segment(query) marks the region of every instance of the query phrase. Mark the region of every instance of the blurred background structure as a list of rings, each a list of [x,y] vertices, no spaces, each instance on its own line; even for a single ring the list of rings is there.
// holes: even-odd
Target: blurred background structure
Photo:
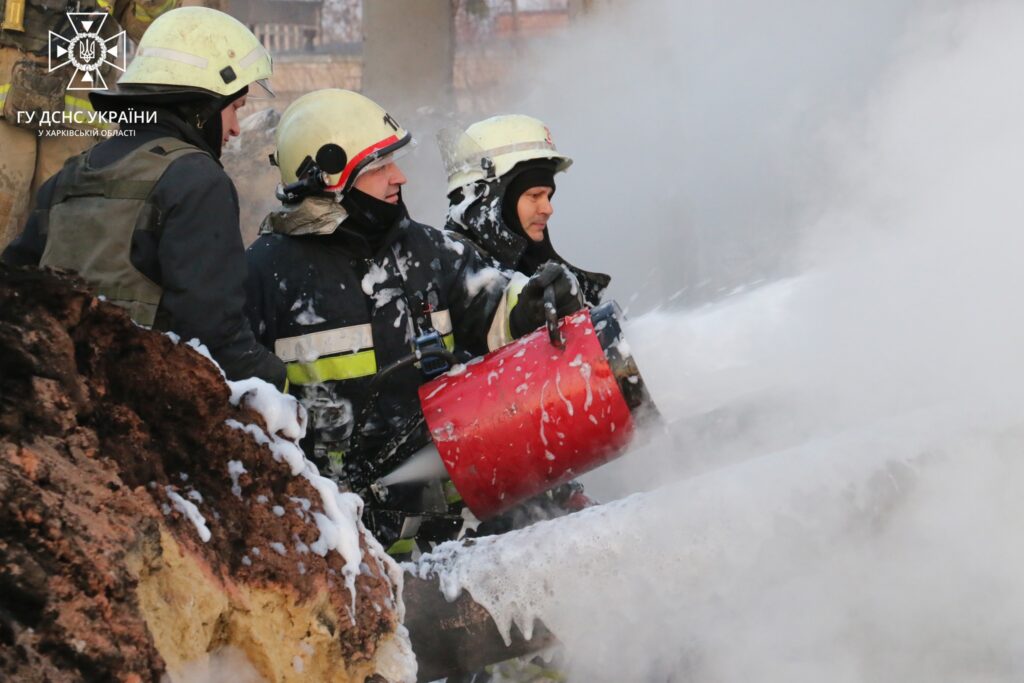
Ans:
[[[909,47],[908,26],[926,26],[930,11],[960,4],[955,0],[864,0],[853,3],[821,3],[816,0],[765,3],[749,0],[222,0],[257,31],[274,53],[276,100],[249,101],[244,141],[231,143],[224,162],[241,194],[244,239],[253,240],[263,215],[274,205],[275,171],[267,162],[277,114],[300,94],[328,86],[355,89],[377,100],[417,137],[418,147],[401,162],[409,181],[402,193],[414,219],[441,226],[447,209],[445,173],[434,139],[440,129],[512,111],[536,116],[548,125],[559,150],[576,160],[569,172],[559,176],[552,236],[558,252],[573,263],[614,276],[609,292],[632,316],[656,308],[691,308],[722,300],[800,271],[813,256],[806,251],[801,235],[825,216],[839,181],[829,159],[849,134],[836,135],[839,123],[858,116],[893,64]]]
[[[340,87],[363,91],[370,96],[385,99],[396,94],[408,102],[391,104],[398,116],[401,108],[436,107],[438,97],[448,95],[459,113],[470,117],[489,114],[494,93],[528,42],[556,36],[612,0],[372,0],[227,0],[227,11],[248,25],[276,58],[273,82],[278,99],[251,103],[250,113],[269,106],[280,111],[303,92],[324,87]],[[430,104],[414,105],[417,99]]]
[[[402,165],[411,179],[404,196],[415,218],[434,225],[443,223],[443,170],[432,138],[440,128],[493,115],[503,106],[502,89],[532,44],[564,36],[573,23],[582,21],[612,0],[269,0],[223,0],[227,11],[250,27],[274,56],[273,99],[251,99],[242,114],[252,117],[245,125],[245,143],[230,145],[224,160],[241,193],[243,235],[247,243],[254,239],[261,219],[273,202],[274,173],[265,160],[274,147],[271,131],[280,113],[300,95],[321,88],[335,87],[360,91],[378,101],[418,138],[418,149]]]

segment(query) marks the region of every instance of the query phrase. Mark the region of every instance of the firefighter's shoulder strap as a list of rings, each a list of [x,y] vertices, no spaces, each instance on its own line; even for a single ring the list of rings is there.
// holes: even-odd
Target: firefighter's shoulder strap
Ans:
[[[68,160],[57,178],[50,205],[47,210],[38,213],[46,247],[39,265],[75,270],[109,301],[126,309],[138,324],[149,326],[154,324],[162,293],[161,286],[136,269],[131,260],[132,236],[137,231],[157,231],[160,227],[159,209],[151,200],[152,192],[163,175],[175,160],[191,154],[208,154],[201,149],[173,137],[165,137],[145,144],[113,163],[97,170],[88,165],[89,151]]]

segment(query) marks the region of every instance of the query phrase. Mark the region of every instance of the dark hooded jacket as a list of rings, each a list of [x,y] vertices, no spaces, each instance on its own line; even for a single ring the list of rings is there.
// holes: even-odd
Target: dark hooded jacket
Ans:
[[[280,361],[257,343],[244,315],[246,266],[239,224],[239,198],[232,182],[217,160],[218,152],[194,128],[169,111],[159,109],[157,123],[137,126],[133,135],[116,136],[101,142],[86,153],[92,167],[101,168],[160,138],[173,137],[190,144],[205,153],[190,154],[172,162],[149,195],[157,217],[154,225],[132,232],[131,265],[162,288],[156,328],[174,331],[186,340],[195,337],[207,346],[230,380],[256,376],[280,386],[284,384],[284,368]],[[39,265],[46,246],[45,220],[60,173],[43,183],[24,231],[3,251],[2,260],[11,265]]]
[[[556,252],[552,245],[549,231],[545,230],[543,242],[533,243],[520,228],[508,225],[502,216],[507,191],[521,171],[514,169],[501,178],[487,182],[478,182],[474,187],[474,197],[466,197],[462,188],[456,190],[451,194],[446,229],[466,237],[504,268],[521,272],[529,276],[533,274],[540,265],[549,260],[563,264],[576,276],[580,284],[586,305],[592,307],[598,304],[611,279],[609,275],[583,270],[569,263]]]

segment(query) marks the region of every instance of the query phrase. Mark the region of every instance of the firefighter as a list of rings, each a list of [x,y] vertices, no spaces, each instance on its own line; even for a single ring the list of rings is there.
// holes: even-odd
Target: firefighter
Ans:
[[[137,323],[176,333],[185,339],[199,338],[231,380],[256,376],[283,387],[286,373],[282,362],[257,343],[244,313],[246,265],[240,230],[237,192],[218,160],[225,138],[238,134],[237,110],[244,102],[250,87],[263,89],[272,69],[270,55],[246,27],[225,13],[202,7],[183,7],[168,12],[156,20],[140,42],[139,51],[113,91],[91,93],[92,104],[102,111],[132,111],[146,122],[122,130],[128,134],[109,138],[66,162],[62,170],[42,185],[23,233],[1,255],[7,264],[54,266],[78,271],[103,297],[127,309]]]
[[[505,267],[529,274],[545,263],[551,261],[563,264],[571,270],[580,282],[586,305],[596,306],[610,281],[609,275],[585,271],[567,263],[553,248],[547,223],[553,213],[552,198],[555,191],[554,175],[568,169],[573,160],[557,151],[548,128],[540,120],[524,115],[499,115],[473,124],[465,132],[448,130],[439,135],[439,144],[447,166],[449,207],[446,228],[466,236]]]
[[[65,159],[91,146],[98,139],[93,135],[67,135],[66,132],[91,133],[110,127],[88,117],[93,111],[85,91],[67,90],[75,69],[69,66],[49,72],[48,48],[51,32],[71,39],[76,31],[65,12],[109,14],[102,24],[101,35],[107,39],[122,30],[137,43],[154,19],[177,5],[180,0],[84,0],[74,3],[39,0],[0,0],[2,23],[0,27],[0,149],[4,150],[0,158],[0,248],[6,246],[21,230],[33,196],[44,180],[59,170]],[[41,124],[41,112],[77,114],[78,124],[49,126]],[[104,77],[112,79],[117,73],[111,65],[103,70]],[[18,112],[33,114],[31,121],[24,114],[19,121]]]
[[[275,162],[283,181],[277,192],[282,205],[264,218],[258,239],[249,247],[248,312],[260,340],[286,362],[290,389],[310,412],[305,449],[320,468],[366,499],[365,522],[394,555],[413,549],[413,538],[423,542],[455,536],[462,524],[454,493],[437,482],[390,487],[387,501],[375,499],[368,487],[428,442],[416,389],[438,369],[431,362],[405,366],[385,376],[376,373],[417,350],[458,347],[478,356],[544,324],[543,295],[552,286],[561,315],[580,309],[575,278],[565,269],[554,264],[531,279],[503,271],[467,241],[411,220],[401,197],[406,178],[396,160],[412,147],[412,136],[385,110],[362,94],[331,88],[304,95],[286,109],[277,128]]]
[[[573,160],[557,151],[548,128],[538,119],[524,115],[499,115],[473,124],[465,131],[449,129],[441,133],[438,140],[448,173],[449,206],[446,229],[463,236],[506,268],[530,274],[552,261],[569,269],[579,282],[586,306],[597,306],[610,280],[609,275],[581,270],[566,262],[552,247],[547,223],[553,213],[552,199],[555,189],[554,174],[567,170]],[[594,504],[577,481],[572,481],[480,525],[476,531],[479,535],[501,533],[544,519],[562,515]]]

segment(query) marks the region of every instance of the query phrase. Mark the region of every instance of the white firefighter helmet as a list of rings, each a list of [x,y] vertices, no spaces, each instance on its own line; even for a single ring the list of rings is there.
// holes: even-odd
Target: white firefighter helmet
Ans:
[[[147,85],[149,92],[159,92],[165,85],[168,91],[192,91],[226,97],[256,82],[272,95],[265,80],[272,75],[272,61],[269,53],[247,27],[226,13],[202,6],[188,6],[170,10],[153,21],[141,39],[135,56],[118,82],[118,86],[129,86],[128,90]]]
[[[555,161],[555,172],[565,171],[572,163],[572,159],[558,152],[549,130],[542,121],[530,116],[515,114],[495,116],[473,124],[463,132],[451,129],[442,130],[437,137],[448,176],[448,193],[475,181],[502,177],[523,161],[539,159],[550,159]]]
[[[293,183],[309,169],[312,161],[325,175],[326,190],[343,194],[348,191],[360,173],[390,163],[411,147],[412,137],[388,112],[367,97],[355,92],[339,89],[323,89],[306,94],[295,100],[283,113],[276,130],[276,150],[273,162],[279,167],[283,186]]]

